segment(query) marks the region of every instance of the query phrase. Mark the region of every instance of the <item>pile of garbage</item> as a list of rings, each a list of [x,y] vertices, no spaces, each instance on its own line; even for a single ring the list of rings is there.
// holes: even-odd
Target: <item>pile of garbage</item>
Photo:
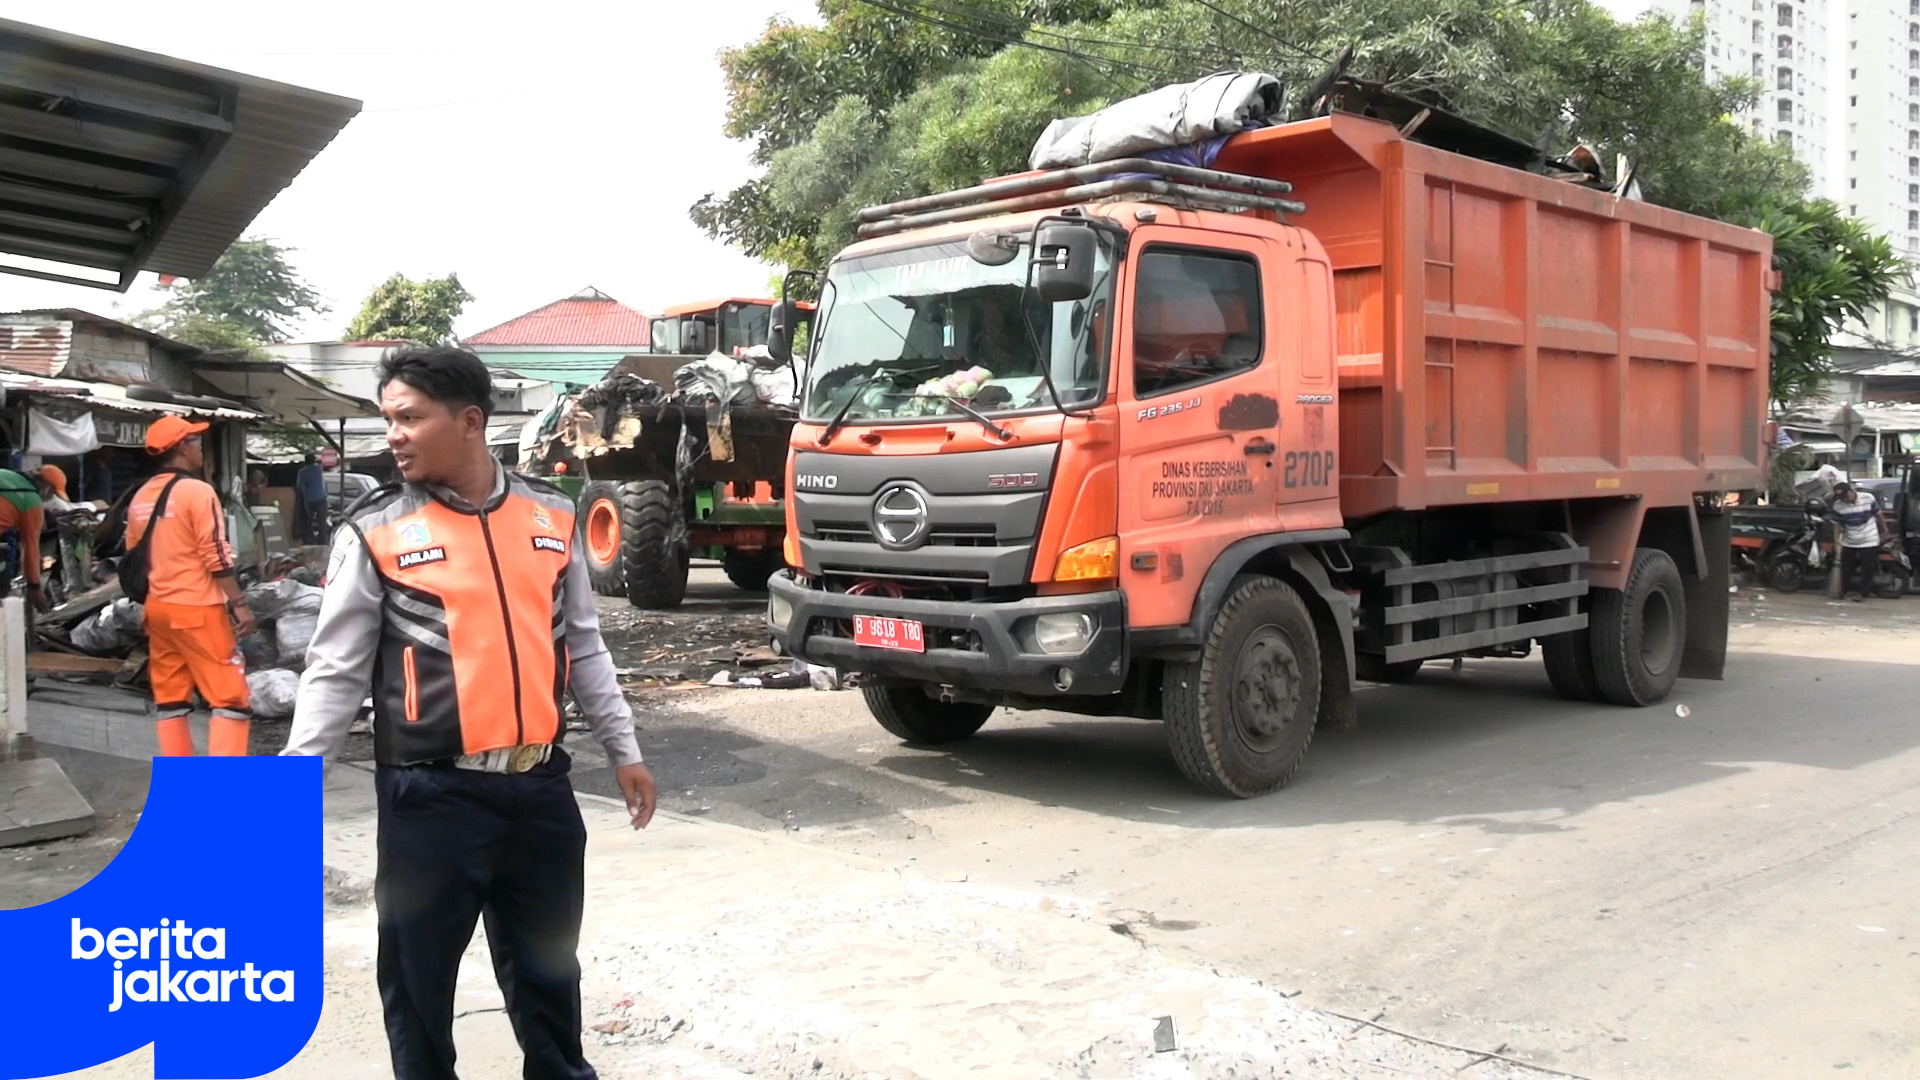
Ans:
[[[323,593],[318,584],[318,567],[326,557],[325,547],[310,547],[275,559],[262,570],[272,578],[246,587],[245,596],[256,619],[256,632],[239,641],[256,717],[290,718],[306,651],[315,631]],[[147,659],[143,605],[121,594],[118,582],[111,580],[36,619],[36,636],[64,651],[75,651],[95,657],[129,661],[119,679],[137,678]]]

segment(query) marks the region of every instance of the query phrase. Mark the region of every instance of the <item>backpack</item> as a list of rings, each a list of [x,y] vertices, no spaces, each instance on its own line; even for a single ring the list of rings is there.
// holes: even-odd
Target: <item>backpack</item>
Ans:
[[[117,565],[118,579],[124,594],[135,602],[144,604],[148,599],[150,566],[149,549],[152,536],[162,518],[171,491],[181,478],[176,475],[163,486],[145,530],[138,542],[128,549]]]

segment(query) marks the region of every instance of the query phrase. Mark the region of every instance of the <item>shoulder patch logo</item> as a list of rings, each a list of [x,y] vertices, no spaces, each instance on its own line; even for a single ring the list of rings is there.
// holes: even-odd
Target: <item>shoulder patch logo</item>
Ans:
[[[549,530],[554,529],[551,516],[545,507],[536,505],[532,511],[531,517],[534,525],[539,528]]]
[[[415,521],[407,524],[401,531],[402,542],[413,547],[424,547],[432,543],[430,531],[424,521]]]
[[[448,558],[444,547],[433,547],[428,549],[411,551],[400,554],[397,559],[397,568],[404,570],[429,563],[444,561]]]
[[[567,554],[567,546],[565,541],[554,537],[535,535],[532,539],[532,544],[535,550],[542,550],[555,552],[563,555]]]

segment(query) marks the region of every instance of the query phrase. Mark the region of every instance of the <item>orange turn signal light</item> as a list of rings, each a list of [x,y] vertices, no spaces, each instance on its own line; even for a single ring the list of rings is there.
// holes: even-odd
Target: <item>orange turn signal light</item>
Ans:
[[[1055,581],[1110,579],[1117,577],[1118,557],[1118,541],[1116,536],[1108,536],[1066,549],[1058,558],[1053,576]]]

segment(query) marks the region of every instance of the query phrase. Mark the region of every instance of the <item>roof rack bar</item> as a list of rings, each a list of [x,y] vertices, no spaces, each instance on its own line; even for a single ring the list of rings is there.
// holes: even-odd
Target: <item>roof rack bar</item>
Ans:
[[[886,236],[912,229],[1023,211],[1089,202],[1126,194],[1142,194],[1191,200],[1195,202],[1283,213],[1304,213],[1305,205],[1298,201],[1174,183],[1149,177],[1133,176],[976,204],[916,214],[906,214],[860,225],[858,231],[859,238]]]
[[[1253,192],[1266,195],[1289,195],[1293,190],[1291,183],[1141,158],[1126,158],[1063,169],[865,208],[859,214],[860,223],[875,222],[903,215],[986,201],[1001,201],[1017,196],[1085,184],[1093,181],[1124,174],[1147,174],[1198,186]]]

